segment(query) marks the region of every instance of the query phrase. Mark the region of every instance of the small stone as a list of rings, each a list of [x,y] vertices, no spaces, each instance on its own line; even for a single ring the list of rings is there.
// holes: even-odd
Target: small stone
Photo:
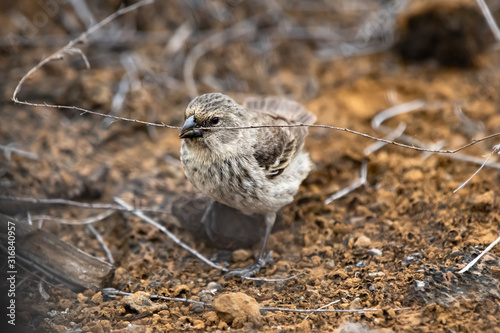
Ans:
[[[207,284],[206,289],[206,290],[210,291],[214,291],[216,292],[222,290],[222,287],[220,283],[215,282],[211,282]]]
[[[367,253],[370,255],[372,255],[378,257],[382,257],[383,254],[381,250],[374,248],[370,249]]]
[[[192,325],[194,330],[204,330],[205,328],[205,326],[202,320],[194,320]]]
[[[77,299],[79,303],[83,303],[82,304],[87,302],[88,301],[88,297],[85,296],[81,293],[80,292],[77,296]]]
[[[195,313],[202,313],[204,310],[205,309],[204,305],[199,303],[196,303],[191,306],[191,310]]]
[[[423,281],[418,280],[414,280],[416,285],[416,289],[419,291],[424,291],[425,286],[425,282]]]
[[[218,327],[218,331],[227,331],[228,329],[228,324],[225,322],[224,321],[220,321]]]
[[[280,260],[274,265],[276,268],[276,272],[286,272],[290,271],[291,267],[291,266],[289,262]]]
[[[371,279],[380,278],[381,278],[385,277],[385,273],[381,271],[377,272],[371,272],[367,274],[367,277]]]
[[[262,319],[259,305],[255,299],[241,292],[237,292],[235,293],[226,293],[219,296],[213,301],[213,307],[221,321],[225,322],[228,324],[235,324],[232,328],[241,328],[245,322],[250,322],[256,326],[260,326]]]
[[[371,245],[371,241],[370,238],[366,237],[365,235],[361,235],[356,241],[354,244],[354,247],[357,248],[365,248],[370,246]]]
[[[330,270],[333,270],[335,267],[335,261],[333,260],[329,260],[325,263],[325,267]]]
[[[93,297],[92,295],[91,301],[96,304],[99,304],[103,302],[103,297],[101,292],[97,292]]]
[[[350,308],[352,310],[357,310],[362,309],[361,300],[360,298],[355,298],[350,305],[349,309]]]
[[[233,251],[231,257],[231,261],[235,263],[248,261],[247,260],[252,257],[252,252],[248,250],[243,249],[239,249],[235,251]]]

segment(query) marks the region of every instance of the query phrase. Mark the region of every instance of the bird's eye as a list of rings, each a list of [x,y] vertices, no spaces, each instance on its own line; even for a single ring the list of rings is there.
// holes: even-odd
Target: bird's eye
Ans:
[[[220,119],[218,118],[220,117],[214,117],[210,120],[211,124],[215,125],[218,124]]]

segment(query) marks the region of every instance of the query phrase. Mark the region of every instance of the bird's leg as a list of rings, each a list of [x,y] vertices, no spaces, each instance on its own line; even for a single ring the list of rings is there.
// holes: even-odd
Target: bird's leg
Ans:
[[[205,230],[208,237],[212,242],[216,239],[211,228],[212,226],[211,220],[212,218],[212,213],[214,206],[214,202],[212,199],[206,208],[203,215],[201,219],[201,223],[205,226]]]
[[[253,264],[249,266],[239,269],[235,269],[228,272],[225,276],[226,278],[232,276],[237,276],[243,279],[252,276],[258,272],[269,260],[265,254],[267,243],[276,219],[276,212],[275,212],[265,214],[265,222],[266,226],[265,235],[261,247],[257,256]]]

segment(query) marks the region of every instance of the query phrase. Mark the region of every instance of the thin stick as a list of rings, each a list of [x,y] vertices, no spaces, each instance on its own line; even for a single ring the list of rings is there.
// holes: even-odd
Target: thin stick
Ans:
[[[297,124],[283,125],[254,125],[246,126],[224,127],[219,127],[216,129],[249,129],[262,128],[281,127],[285,128],[302,127],[323,128],[336,130],[358,135],[363,137],[382,142],[389,144],[395,145],[400,147],[412,149],[417,151],[421,151],[445,154],[453,154],[476,144],[483,141],[500,136],[500,132],[485,136],[479,139],[475,139],[467,144],[456,149],[442,150],[436,149],[432,149],[408,145],[393,141],[380,138],[374,137],[370,135],[345,128],[333,126],[317,124],[309,124],[295,123]],[[205,130],[214,130],[214,128],[199,128]]]
[[[340,302],[340,300],[337,300],[333,301],[325,305],[318,308],[317,311],[324,309],[330,306],[339,302]],[[314,313],[315,312],[313,312],[309,314],[304,318],[307,319],[311,316],[310,315]]]
[[[77,220],[69,220],[55,217],[46,215],[36,215],[31,217],[32,220],[47,220],[54,221],[58,223],[70,225],[83,225],[87,224],[89,225],[95,223],[104,219],[108,217],[114,213],[116,211],[112,210],[108,210],[100,214],[85,219]]]
[[[363,313],[368,312],[383,311],[383,309],[370,308],[368,309],[320,309],[322,310],[314,309],[292,309],[288,308],[270,307],[264,307],[259,309],[262,311],[281,311],[285,312],[304,313],[312,313],[316,312],[325,313],[333,312],[334,313]],[[411,310],[410,306],[405,308],[399,308],[393,309],[394,311],[398,311]]]
[[[100,234],[94,227],[91,223],[90,225],[88,225],[89,230],[92,232],[101,245],[105,252],[107,256],[108,260],[111,264],[114,264],[114,260],[112,254],[101,235]]]
[[[329,312],[352,313],[359,313],[379,311],[383,311],[383,309],[374,309],[376,308],[364,309],[349,310],[323,309],[323,308],[338,302],[340,302],[337,300],[317,309],[293,309],[289,308],[269,307],[264,307],[260,308],[260,311],[273,311],[271,312],[279,311],[288,312],[303,313],[307,313],[311,314],[317,312],[321,312],[325,313]],[[151,300],[157,299],[180,302],[202,305],[208,307],[212,307],[212,304],[207,303],[199,301],[195,301],[190,299],[184,298],[175,298],[157,295],[152,295],[146,292],[145,292]],[[114,298],[117,296],[132,296],[135,294],[121,291],[114,288],[102,288],[102,294],[107,297]],[[394,311],[398,311],[411,310],[410,306],[405,308],[399,308],[393,309]]]
[[[285,278],[262,278],[246,277],[242,279],[244,280],[248,280],[260,282],[281,282],[291,280],[301,275],[303,275],[303,273],[301,273]]]
[[[361,167],[361,176],[350,185],[338,191],[325,200],[325,205],[327,205],[336,200],[343,197],[349,193],[366,184],[367,180],[367,167],[368,163],[366,159],[363,159],[363,161]]]
[[[387,109],[382,112],[378,113],[372,120],[371,124],[374,129],[378,129],[382,123],[386,120],[401,114],[407,113],[420,110],[424,108],[427,103],[423,100],[415,100],[413,101],[396,105]]]
[[[146,222],[154,226],[164,233],[175,243],[189,252],[208,265],[213,268],[227,272],[228,270],[214,263],[207,259],[197,251],[193,249],[183,242],[172,233],[166,228],[162,225],[145,215],[142,211],[136,210],[131,206],[121,199],[117,197],[113,197],[114,201],[120,205],[128,209],[129,212],[137,216]]]
[[[145,215],[141,212],[143,211],[135,210],[129,205],[118,197],[114,197],[115,202],[124,207],[128,209],[129,212],[137,216],[146,222],[151,224],[167,235],[172,241],[192,254],[205,263],[214,268],[220,270],[224,272],[228,272],[229,270],[214,263],[207,259],[201,254],[183,242],[167,229],[163,226],[157,222]],[[248,280],[267,282],[280,282],[290,280],[295,278],[301,274],[297,274],[287,278],[275,278],[271,279],[263,278],[256,278],[248,277],[244,279]]]
[[[476,157],[462,154],[458,153],[460,154],[453,154],[446,157],[460,161],[468,162],[480,165],[484,164],[484,160]],[[489,163],[485,164],[485,168],[486,167],[492,168],[500,170],[500,163],[494,162]]]
[[[404,123],[400,123],[396,129],[395,129],[384,137],[384,139],[392,141],[401,136],[406,128],[406,124]],[[368,156],[373,153],[380,149],[388,143],[380,142],[375,142],[369,146],[364,149],[364,156]]]
[[[82,208],[91,209],[111,209],[117,211],[129,211],[138,210],[146,212],[164,213],[171,214],[171,210],[165,210],[143,207],[145,208],[136,208],[128,209],[121,206],[112,204],[96,203],[88,203],[69,200],[56,198],[54,199],[44,199],[24,197],[18,197],[4,196],[0,195],[0,200],[9,200],[23,202],[27,202],[37,204],[50,204],[67,205],[74,206]]]
[[[164,127],[174,129],[180,129],[180,127],[169,125],[162,123],[155,123],[111,115],[107,115],[102,113],[74,106],[62,105],[56,105],[44,103],[33,103],[25,101],[19,101],[18,95],[24,82],[43,66],[53,60],[60,59],[64,53],[73,52],[83,53],[79,52],[75,46],[79,43],[84,41],[92,34],[118,17],[145,5],[151,4],[155,0],[145,0],[121,9],[115,12],[100,22],[92,26],[85,32],[51,55],[45,58],[25,74],[18,83],[13,93],[12,100],[14,103],[36,107],[45,107],[61,109],[77,110],[83,113],[87,113],[124,121],[142,124],[148,126]],[[500,136],[500,132],[473,141],[455,150],[439,150],[412,146],[388,140],[378,138],[362,133],[344,128],[324,125],[304,124],[281,125],[260,125],[237,127],[221,127],[217,129],[245,129],[275,127],[311,127],[324,128],[347,132],[389,144],[411,149],[430,152],[452,154],[485,140],[495,137]],[[192,70],[193,61],[197,59],[199,53],[203,54],[204,48],[200,45],[198,51],[193,53],[192,58],[189,65],[184,70],[185,77],[189,78]],[[240,29],[236,35],[247,33],[253,29]],[[191,93],[196,92],[196,87],[188,84]],[[240,24],[244,23],[242,28],[248,25],[249,20],[240,22]],[[212,36],[215,41],[225,40],[224,38],[216,37]],[[418,108],[420,101],[416,101],[414,107]],[[202,129],[213,130],[213,128],[200,128]]]
[[[477,0],[477,2],[482,12],[485,17],[488,24],[491,30],[497,41],[498,42],[500,42],[500,30],[496,22],[487,5],[484,1],[485,0]]]
[[[500,243],[500,234],[499,237],[494,241],[479,255],[474,259],[464,268],[457,273],[462,274],[466,272],[472,267],[488,252],[499,243]]]
[[[0,144],[0,150],[4,150],[4,155],[9,162],[11,159],[11,153],[15,153],[21,156],[36,160],[39,158],[37,154],[12,147],[11,148],[11,144],[10,144],[6,146]]]
[[[82,55],[87,66],[88,62],[82,52],[75,46],[87,40],[88,36],[92,34],[118,17],[135,10],[145,5],[152,4],[155,0],[145,0],[123,8],[113,13],[98,23],[88,28],[88,30],[81,34],[76,38],[72,40],[66,45],[51,55],[45,58],[25,74],[18,83],[13,94],[12,99],[13,103],[34,106],[42,106],[63,109],[75,109],[84,112],[95,113],[92,111],[72,106],[31,103],[24,101],[19,101],[17,97],[24,82],[38,70],[50,61],[60,59],[64,53],[73,53],[77,52]]]
[[[206,303],[204,302],[191,300],[186,298],[175,298],[158,295],[152,295],[146,292],[145,292],[151,300],[156,299],[181,302],[195,304],[199,304],[205,306],[211,307],[211,304]],[[114,288],[105,288],[101,290],[103,295],[108,297],[113,298],[117,296],[132,296],[135,294],[121,291]]]
[[[472,175],[463,183],[456,189],[452,192],[455,193],[462,188],[477,174],[478,174],[487,163],[494,153],[499,151],[498,150],[500,149],[500,145],[496,145],[493,150],[488,156],[482,164],[476,171],[473,175]]]

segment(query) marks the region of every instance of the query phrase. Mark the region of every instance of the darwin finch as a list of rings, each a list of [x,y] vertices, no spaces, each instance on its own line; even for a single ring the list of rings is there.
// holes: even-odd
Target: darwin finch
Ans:
[[[181,129],[180,135],[182,139],[181,152],[181,160],[187,177],[194,186],[205,195],[221,203],[239,210],[245,214],[261,214],[265,216],[266,230],[262,246],[254,264],[246,268],[232,271],[228,274],[247,277],[257,273],[265,263],[265,252],[267,241],[275,221],[277,212],[284,206],[292,202],[299,186],[309,173],[312,163],[303,148],[307,132],[307,127],[273,127],[242,129],[218,129],[218,127],[233,127],[257,125],[287,125],[296,123],[311,124],[315,122],[315,116],[297,103],[283,98],[249,98],[241,105],[225,95],[218,93],[211,93],[196,97],[188,106],[185,112],[185,122]]]

